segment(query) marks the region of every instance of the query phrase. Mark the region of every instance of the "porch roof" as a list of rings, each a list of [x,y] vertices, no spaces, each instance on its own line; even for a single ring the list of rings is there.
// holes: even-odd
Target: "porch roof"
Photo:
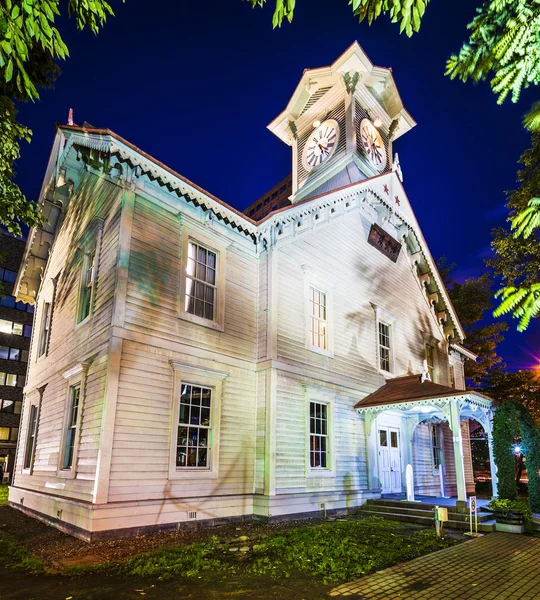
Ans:
[[[389,379],[383,386],[360,401],[355,405],[355,409],[359,409],[395,405],[399,405],[405,403],[420,402],[425,403],[425,401],[456,398],[461,398],[473,396],[486,402],[491,403],[492,399],[482,393],[475,391],[459,390],[443,385],[437,384],[427,380],[422,382],[422,375],[408,375]]]

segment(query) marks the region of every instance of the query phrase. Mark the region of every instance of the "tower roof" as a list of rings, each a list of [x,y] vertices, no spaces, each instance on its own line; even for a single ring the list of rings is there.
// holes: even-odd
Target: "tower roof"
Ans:
[[[268,125],[268,129],[286,143],[291,145],[290,132],[288,128],[289,121],[294,121],[304,114],[331,88],[338,84],[344,86],[343,77],[345,73],[357,72],[360,76],[359,83],[364,86],[380,105],[380,109],[385,112],[391,120],[399,118],[399,124],[393,139],[396,139],[411,129],[416,123],[412,117],[404,107],[395,82],[391,69],[374,65],[356,40],[350,47],[329,66],[310,69],[305,69],[285,109]]]

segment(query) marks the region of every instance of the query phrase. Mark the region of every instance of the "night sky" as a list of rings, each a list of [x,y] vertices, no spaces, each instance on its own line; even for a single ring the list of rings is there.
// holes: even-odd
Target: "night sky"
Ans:
[[[359,24],[346,0],[299,0],[293,23],[273,31],[271,24],[273,1],[264,9],[252,9],[249,2],[238,0],[206,0],[202,2],[155,2],[128,0],[125,4],[111,0],[116,14],[98,36],[76,31],[74,22],[58,19],[58,26],[71,53],[53,90],[42,91],[39,103],[20,105],[19,120],[32,128],[35,137],[17,165],[19,185],[30,198],[37,198],[53,139],[55,121],[66,123],[69,108],[73,108],[75,123],[109,128],[233,206],[241,210],[291,171],[290,149],[265,129],[268,123],[284,109],[304,69],[330,65],[354,40],[358,40],[374,64],[391,68],[405,106],[419,124],[395,143],[403,170],[405,187],[433,256],[445,255],[458,265],[457,279],[483,273],[483,259],[489,255],[490,230],[506,219],[504,190],[514,188],[518,157],[530,142],[521,125],[522,116],[538,95],[538,90],[528,90],[517,105],[498,106],[488,84],[463,84],[444,77],[445,60],[451,52],[459,50],[477,3],[470,0],[435,0],[428,6],[420,33],[409,39],[385,18],[371,26]],[[514,321],[500,350],[510,370],[534,366],[540,356],[539,322],[525,334],[517,334]]]

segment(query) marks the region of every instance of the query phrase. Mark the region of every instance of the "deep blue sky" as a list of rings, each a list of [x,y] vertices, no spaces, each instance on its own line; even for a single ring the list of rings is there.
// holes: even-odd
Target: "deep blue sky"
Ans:
[[[38,195],[54,134],[54,122],[66,122],[69,108],[74,108],[74,122],[109,128],[232,205],[241,210],[291,171],[290,149],[270,133],[265,126],[283,110],[304,69],[331,64],[356,38],[375,64],[392,68],[404,104],[419,125],[395,143],[404,172],[404,185],[434,257],[445,255],[458,264],[458,279],[484,271],[483,260],[489,253],[490,229],[505,222],[504,190],[514,188],[518,156],[529,144],[528,135],[521,129],[521,117],[539,93],[530,89],[516,105],[498,106],[488,84],[466,85],[443,77],[446,58],[460,47],[477,3],[470,0],[433,0],[428,7],[420,33],[409,39],[385,18],[370,27],[354,18],[346,0],[299,0],[293,23],[274,31],[271,26],[272,4],[261,10],[242,0],[207,0],[199,2],[127,0],[126,4],[111,0],[116,13],[98,37],[75,31],[75,23],[62,19],[57,23],[72,55],[61,67],[63,71],[53,90],[43,91],[39,103],[20,106],[20,120],[34,130],[34,138],[18,163],[19,184],[31,199]],[[524,334],[516,334],[514,322],[500,351],[511,370],[537,363],[540,356],[539,323]]]

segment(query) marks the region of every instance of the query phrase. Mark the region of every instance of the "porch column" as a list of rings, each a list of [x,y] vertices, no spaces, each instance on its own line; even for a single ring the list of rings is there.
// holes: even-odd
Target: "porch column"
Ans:
[[[457,400],[452,400],[450,404],[450,416],[449,425],[453,435],[453,449],[454,455],[457,490],[458,501],[467,502],[463,451],[461,427],[460,414],[460,406]]]
[[[498,496],[498,483],[497,466],[494,458],[493,449],[493,439],[492,416],[493,416],[490,410],[486,416],[486,421],[483,425],[487,436],[488,441],[488,445],[490,464],[490,468],[492,483],[492,497],[494,498]]]

